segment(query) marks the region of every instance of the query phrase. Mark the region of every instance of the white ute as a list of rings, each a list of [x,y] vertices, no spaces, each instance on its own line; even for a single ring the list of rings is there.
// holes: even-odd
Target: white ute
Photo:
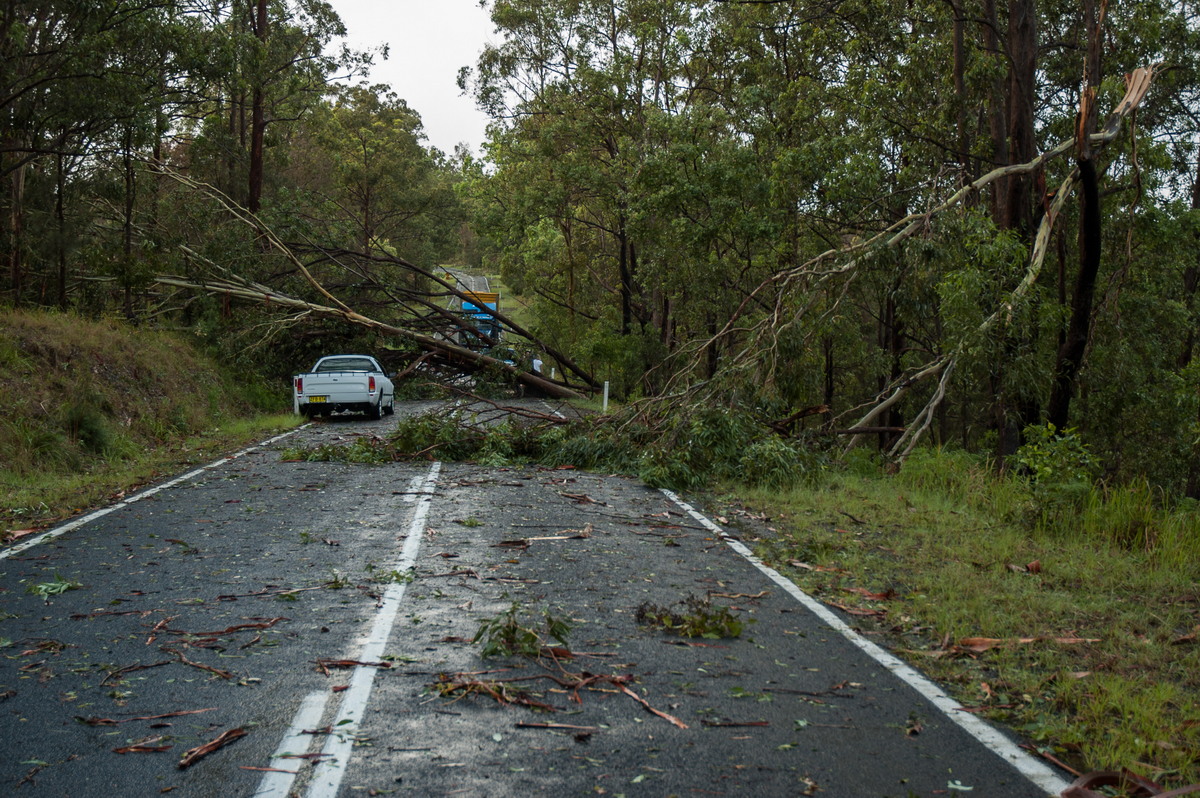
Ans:
[[[298,413],[307,417],[326,415],[339,411],[364,411],[370,419],[378,419],[384,414],[394,414],[394,386],[374,357],[362,355],[334,355],[320,358],[309,372],[296,375],[293,379],[294,407]]]

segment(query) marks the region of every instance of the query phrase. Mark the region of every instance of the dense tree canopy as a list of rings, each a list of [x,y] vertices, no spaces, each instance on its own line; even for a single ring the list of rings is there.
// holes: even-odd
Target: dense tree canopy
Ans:
[[[704,402],[728,401],[778,420],[809,408],[827,428],[870,427],[884,450],[901,457],[919,433],[1006,455],[1029,423],[1078,427],[1115,472],[1197,492],[1200,392],[1194,363],[1200,198],[1195,101],[1200,6],[1155,0],[1124,6],[1042,0],[916,2],[644,2],[640,0],[496,0],[492,16],[504,40],[484,53],[470,80],[478,98],[497,117],[489,152],[495,167],[469,187],[476,225],[511,283],[537,299],[549,335],[563,336],[630,396],[704,385]],[[1105,127],[1136,68],[1154,68],[1153,87],[1127,118]]]

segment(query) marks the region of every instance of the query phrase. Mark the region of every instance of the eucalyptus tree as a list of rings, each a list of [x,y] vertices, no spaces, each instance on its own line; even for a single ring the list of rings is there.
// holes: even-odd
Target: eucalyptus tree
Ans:
[[[509,120],[495,138],[493,152],[499,181],[507,182],[509,173],[523,176],[508,204],[518,215],[551,220],[565,244],[568,295],[575,293],[574,273],[588,273],[615,301],[614,333],[622,340],[611,344],[637,363],[640,344],[633,341],[651,321],[641,242],[636,227],[639,198],[633,185],[649,151],[646,133],[652,115],[677,111],[679,99],[675,82],[683,66],[679,34],[691,21],[695,3],[664,4],[647,0],[502,0],[494,4],[492,18],[505,40],[484,52],[473,84],[477,98],[496,115]],[[598,308],[600,315],[608,317],[609,308]]]
[[[331,101],[320,103],[301,121],[290,139],[289,165],[280,175],[293,185],[296,198],[288,207],[288,213],[304,220],[288,227],[327,249],[353,253],[351,275],[341,275],[335,285],[350,280],[347,300],[357,297],[365,302],[391,302],[386,286],[393,282],[413,279],[413,271],[391,268],[387,259],[394,256],[412,263],[431,265],[449,260],[457,251],[462,214],[454,189],[454,174],[439,153],[425,146],[421,117],[386,86],[358,86],[337,88]]]
[[[84,161],[114,149],[126,131],[145,128],[157,104],[167,102],[170,90],[163,82],[164,64],[180,42],[175,4],[154,0],[87,2],[79,0],[14,0],[0,11],[0,117],[4,120],[0,135],[0,174],[10,186],[2,201],[6,219],[3,246],[7,263],[7,286],[14,301],[21,300],[27,257],[57,261],[59,303],[65,302],[65,253],[53,244],[65,242],[68,185],[73,171]],[[59,234],[32,241],[25,235],[26,211],[31,202],[39,208],[54,208]],[[46,186],[50,196],[29,198],[25,186],[35,184]],[[31,168],[53,177],[29,182]]]
[[[189,154],[193,167],[234,199],[257,212],[262,206],[264,193],[271,185],[267,164],[280,162],[286,155],[272,159],[270,144],[286,142],[285,127],[299,119],[322,98],[339,59],[327,47],[333,38],[345,35],[344,25],[326,0],[213,0],[206,14],[209,23],[204,35],[209,57],[208,64],[191,75],[190,90],[204,102],[196,107],[190,129]]]

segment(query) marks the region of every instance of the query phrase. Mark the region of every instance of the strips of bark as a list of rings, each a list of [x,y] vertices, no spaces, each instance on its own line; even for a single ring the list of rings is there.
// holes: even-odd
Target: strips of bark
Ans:
[[[233,674],[211,666],[191,661],[178,650],[170,648],[164,646],[159,649],[173,655],[183,664],[212,673],[224,679],[228,680],[233,678]]]
[[[647,701],[623,684],[617,685],[620,690],[640,704],[649,712],[671,723],[681,729],[689,729],[688,725],[674,716],[656,709],[650,705]]]
[[[157,720],[169,718],[216,711],[216,707],[193,710],[185,710],[149,716],[142,716],[117,720],[97,717],[86,718],[75,716],[77,721],[86,725],[99,726],[107,726],[139,721]]]
[[[238,728],[227,730],[217,737],[210,741],[187,751],[183,756],[178,764],[178,768],[183,769],[187,768],[203,757],[248,734],[244,728]]]

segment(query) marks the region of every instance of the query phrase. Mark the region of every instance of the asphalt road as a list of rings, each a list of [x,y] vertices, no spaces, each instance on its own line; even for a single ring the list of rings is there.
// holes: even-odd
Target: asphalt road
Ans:
[[[845,633],[841,621],[748,557],[734,530],[722,530],[667,495],[626,478],[538,468],[497,469],[465,464],[348,465],[281,461],[282,446],[343,441],[385,431],[395,420],[334,419],[197,472],[29,547],[0,554],[0,794],[40,796],[234,796],[477,795],[1045,796],[1066,786],[1062,778],[968,715],[975,733],[952,719],[954,708],[893,659],[872,659],[872,645]],[[708,600],[745,623],[739,638],[688,640],[637,622],[640,605],[676,606],[690,596]],[[571,626],[559,656],[481,658],[480,624],[510,611],[520,627],[544,630],[545,614]]]

